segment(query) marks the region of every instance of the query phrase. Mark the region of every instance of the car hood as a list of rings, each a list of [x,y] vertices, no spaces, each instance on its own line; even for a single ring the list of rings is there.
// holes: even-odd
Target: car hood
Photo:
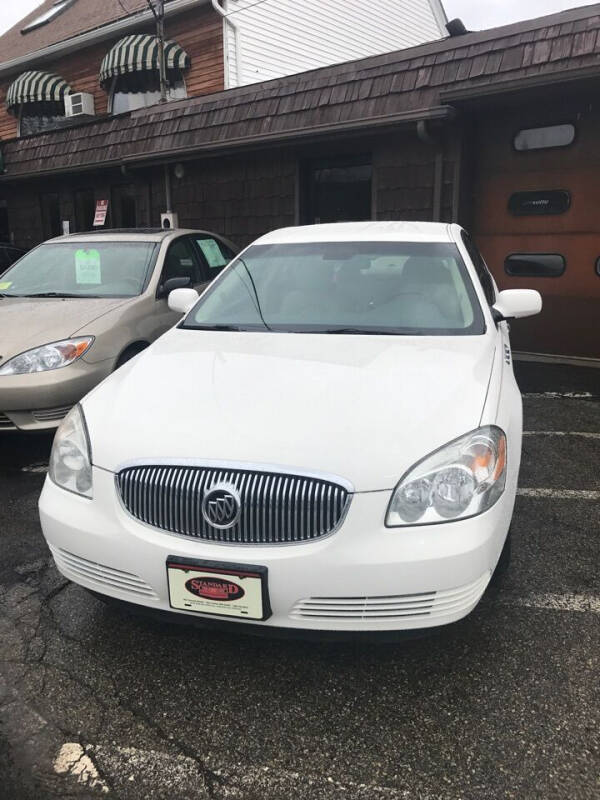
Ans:
[[[0,298],[0,363],[29,349],[70,337],[98,318],[129,300],[125,298]]]
[[[133,460],[178,462],[188,459],[282,466],[290,470],[317,471],[345,477],[358,492],[391,489],[410,466],[438,447],[479,426],[492,368],[494,349],[493,337],[386,337],[260,333],[201,332],[174,328],[88,395],[83,402],[95,465],[114,472]]]

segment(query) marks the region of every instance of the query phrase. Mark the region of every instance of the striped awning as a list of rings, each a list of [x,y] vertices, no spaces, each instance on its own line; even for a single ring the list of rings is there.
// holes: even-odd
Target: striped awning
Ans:
[[[126,74],[147,71],[157,71],[159,67],[159,38],[153,35],[136,34],[125,37],[116,43],[107,54],[102,62],[100,74],[100,81],[103,86],[113,77]],[[165,61],[167,70],[188,68],[191,62],[188,54],[177,42],[167,41],[165,45]]]
[[[6,105],[9,110],[23,104],[41,102],[61,102],[65,95],[71,93],[71,88],[62,77],[42,71],[25,71],[8,88],[6,99]]]

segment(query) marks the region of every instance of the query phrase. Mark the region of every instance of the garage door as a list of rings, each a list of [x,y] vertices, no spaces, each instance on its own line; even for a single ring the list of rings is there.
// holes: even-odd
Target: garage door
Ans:
[[[474,184],[474,236],[500,288],[535,288],[543,294],[544,312],[538,317],[514,323],[512,336],[514,349],[526,352],[600,358],[599,310],[600,302],[600,117],[583,104],[579,111],[557,112],[552,115],[515,110],[499,115],[490,115],[478,126],[476,138],[476,174]]]

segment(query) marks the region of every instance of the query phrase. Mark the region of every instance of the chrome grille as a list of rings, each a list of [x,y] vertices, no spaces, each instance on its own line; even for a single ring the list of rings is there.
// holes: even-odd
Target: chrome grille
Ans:
[[[311,476],[294,475],[271,472],[188,466],[144,466],[124,468],[116,477],[117,490],[127,511],[138,520],[171,533],[217,542],[249,544],[274,544],[314,540],[332,533],[340,525],[352,497],[347,488],[337,483]],[[223,530],[214,527],[207,522],[202,513],[202,503],[204,494],[219,484],[227,484],[236,488],[240,496],[241,512],[239,519],[233,527]]]

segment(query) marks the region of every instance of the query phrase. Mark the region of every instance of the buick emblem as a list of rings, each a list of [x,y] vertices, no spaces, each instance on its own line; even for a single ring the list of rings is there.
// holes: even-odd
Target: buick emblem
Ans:
[[[241,501],[240,496],[237,490],[234,486],[227,484],[218,484],[211,488],[204,496],[202,502],[202,513],[205,520],[212,527],[223,530],[231,528],[238,522],[241,512]]]

